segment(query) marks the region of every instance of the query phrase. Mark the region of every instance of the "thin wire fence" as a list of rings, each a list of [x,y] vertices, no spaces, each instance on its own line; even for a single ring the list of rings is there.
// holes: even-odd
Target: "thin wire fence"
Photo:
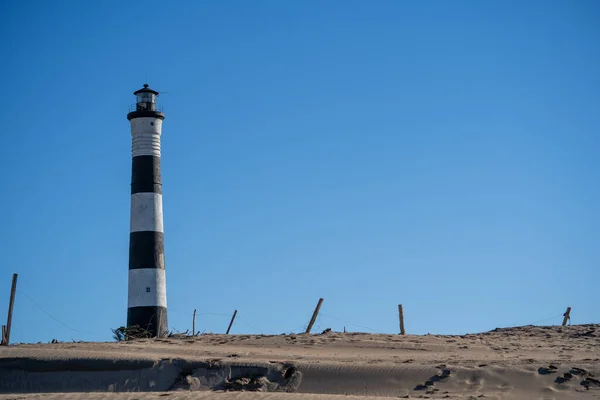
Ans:
[[[97,333],[89,332],[84,331],[73,328],[63,322],[47,311],[32,298],[32,297],[20,290],[15,291],[21,295],[28,299],[30,301],[45,314],[64,327],[72,331],[80,334],[89,335],[97,335]]]
[[[526,325],[536,325],[542,322],[546,322],[563,316],[565,314],[561,313],[559,313],[555,315],[550,317],[534,321]],[[512,327],[522,326],[523,324],[518,323],[514,323],[513,322]]]
[[[382,333],[384,333],[374,328],[365,326],[363,325],[356,324],[330,315],[322,313],[320,313],[320,316],[331,319],[335,321],[341,322],[346,325],[343,326],[351,326],[359,328],[368,330],[369,332]]]
[[[366,333],[376,333],[380,334],[385,333],[377,329],[326,313],[319,312],[312,331],[317,332],[332,328],[337,323],[343,324],[343,328],[357,328],[362,329]],[[274,335],[300,333],[304,333],[308,325],[308,320],[302,325],[295,328],[278,332],[267,330],[254,324],[249,322],[246,318],[237,314],[234,325],[241,325],[248,329],[255,334],[263,334]],[[43,307],[29,295],[21,290],[17,290],[16,293],[25,298],[41,311],[58,324],[71,331],[83,335],[92,335],[100,337],[105,335],[74,328],[61,320]],[[229,320],[232,315],[223,313],[206,311],[206,312],[196,312],[196,317],[206,316],[219,317]],[[553,320],[563,316],[563,313],[559,313],[552,316],[534,321],[528,325],[535,325]],[[185,315],[192,318],[193,314],[186,311],[174,308],[168,311]],[[13,328],[21,335],[25,336],[22,330],[15,326]],[[206,328],[203,332],[199,329],[198,331],[203,333],[210,330]],[[522,324],[513,324],[513,328]],[[173,331],[179,332],[176,328]]]

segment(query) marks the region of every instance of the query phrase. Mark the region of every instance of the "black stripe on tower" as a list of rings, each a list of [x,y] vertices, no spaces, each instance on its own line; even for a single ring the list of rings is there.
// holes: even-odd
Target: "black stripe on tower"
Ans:
[[[165,269],[164,260],[164,236],[163,232],[143,231],[130,233],[129,257],[129,269],[152,268],[156,268]]]
[[[162,194],[161,166],[160,157],[158,156],[145,155],[141,156],[136,156],[132,158],[132,169],[131,190],[131,194],[146,192],[150,192]]]
[[[150,333],[151,337],[165,337],[168,333],[168,328],[167,309],[163,307],[154,306],[156,307],[147,306],[145,307],[134,307],[128,308],[127,316],[128,322],[128,327],[137,326]]]

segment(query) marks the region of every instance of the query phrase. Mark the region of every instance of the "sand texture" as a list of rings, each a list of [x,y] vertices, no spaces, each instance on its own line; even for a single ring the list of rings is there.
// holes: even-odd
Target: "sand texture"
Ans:
[[[491,332],[458,336],[427,335],[423,336],[350,333],[335,333],[268,336],[264,335],[205,335],[106,343],[67,343],[18,345],[0,348],[0,399],[24,399],[45,398],[68,399],[237,399],[264,400],[342,399],[393,398],[473,399],[600,399],[600,325],[578,325],[563,327],[525,327],[498,329]]]

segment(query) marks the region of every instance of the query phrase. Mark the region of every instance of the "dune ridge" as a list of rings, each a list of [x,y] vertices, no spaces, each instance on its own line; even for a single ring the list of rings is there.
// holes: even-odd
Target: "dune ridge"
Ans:
[[[17,398],[30,399],[41,395],[51,398],[95,398],[118,399],[149,398],[203,398],[288,399],[337,398],[341,396],[376,397],[472,399],[482,398],[565,399],[600,398],[600,324],[559,327],[528,326],[513,328],[501,328],[485,333],[462,335],[393,335],[331,332],[313,335],[207,335],[138,340],[128,342],[29,344],[0,348],[0,399]]]

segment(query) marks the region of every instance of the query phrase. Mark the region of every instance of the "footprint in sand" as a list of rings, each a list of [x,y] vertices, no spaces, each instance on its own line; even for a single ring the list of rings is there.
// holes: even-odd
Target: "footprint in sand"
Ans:
[[[497,385],[496,384],[496,388],[500,390],[502,392],[506,392],[510,391],[514,389],[514,386],[511,385],[507,383],[501,383]]]
[[[475,392],[479,391],[483,388],[484,384],[484,381],[483,377],[481,377],[479,373],[472,373],[470,377],[468,377],[459,383],[463,383],[468,386],[469,391],[473,391]]]
[[[417,385],[413,390],[427,390],[426,394],[433,394],[434,392],[439,390],[434,388],[435,383],[442,381],[446,379],[451,376],[451,370],[447,369],[445,364],[442,364],[435,367],[441,370],[438,374],[434,375],[422,384]]]
[[[600,380],[598,380],[588,376],[583,380],[580,383],[580,385],[584,386],[587,390],[588,389],[591,387],[595,387],[600,388]]]
[[[565,383],[573,378],[573,376],[571,373],[567,372],[562,375],[564,376],[560,376],[555,379],[555,382],[559,384]]]
[[[572,367],[569,371],[570,374],[581,376],[585,376],[589,375],[589,372],[586,370],[582,368],[574,367]]]
[[[538,373],[541,375],[545,375],[555,373],[557,372],[557,367],[553,365],[549,365],[548,367],[542,367],[538,368]]]

